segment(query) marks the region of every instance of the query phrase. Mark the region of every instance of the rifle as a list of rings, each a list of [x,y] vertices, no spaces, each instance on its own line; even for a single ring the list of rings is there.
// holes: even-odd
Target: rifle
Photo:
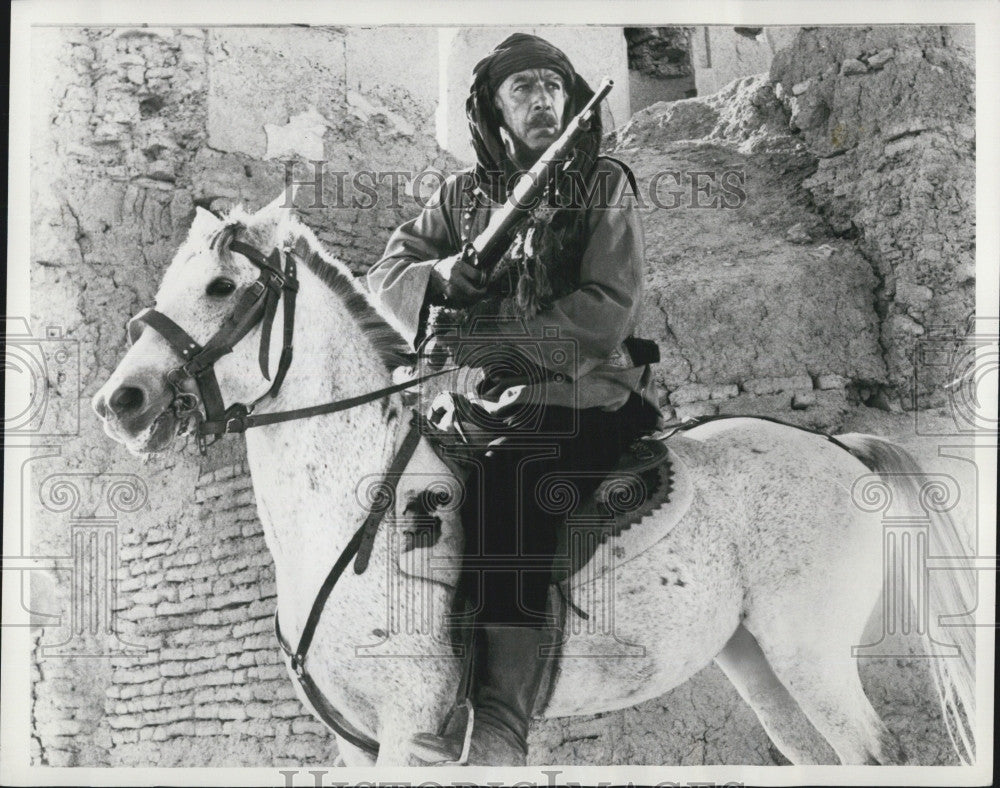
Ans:
[[[610,78],[605,77],[591,99],[567,125],[560,137],[556,139],[529,170],[521,175],[501,209],[494,212],[487,227],[472,241],[466,244],[463,250],[463,260],[472,265],[489,268],[497,262],[505,252],[510,234],[527,216],[544,190],[559,164],[570,155],[580,136],[588,130],[600,102],[607,96],[614,84]]]

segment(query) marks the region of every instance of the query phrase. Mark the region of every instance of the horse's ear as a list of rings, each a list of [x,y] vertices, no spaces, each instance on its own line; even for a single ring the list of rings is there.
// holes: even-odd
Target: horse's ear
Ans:
[[[285,226],[294,209],[294,200],[297,189],[296,184],[289,184],[273,201],[256,212],[252,218],[251,224],[258,228],[268,228],[280,234],[280,229]]]
[[[298,187],[296,183],[292,183],[287,185],[283,191],[270,203],[259,210],[254,218],[264,221],[272,218],[277,219],[282,219],[288,216],[294,209],[294,202]]]
[[[207,237],[221,226],[222,220],[215,214],[199,205],[195,209],[195,215],[189,231],[189,236],[194,237]]]

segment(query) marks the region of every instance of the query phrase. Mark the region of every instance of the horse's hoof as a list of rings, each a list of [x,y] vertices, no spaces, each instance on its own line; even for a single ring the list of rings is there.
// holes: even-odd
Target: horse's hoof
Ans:
[[[452,738],[428,733],[418,733],[410,738],[411,748],[411,754],[415,757],[430,764],[453,763],[457,762],[462,755],[463,743]]]

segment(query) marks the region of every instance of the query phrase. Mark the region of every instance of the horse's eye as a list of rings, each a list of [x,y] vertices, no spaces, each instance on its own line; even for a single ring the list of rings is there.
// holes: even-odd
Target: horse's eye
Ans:
[[[230,295],[236,288],[235,283],[229,279],[220,277],[215,279],[210,282],[206,289],[207,295],[215,297],[222,297]]]

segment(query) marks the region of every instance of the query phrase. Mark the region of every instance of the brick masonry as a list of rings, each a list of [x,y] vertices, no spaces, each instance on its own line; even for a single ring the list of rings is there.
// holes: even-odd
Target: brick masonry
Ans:
[[[273,565],[264,543],[245,461],[239,461],[207,470],[199,477],[190,518],[169,532],[159,529],[132,532],[123,539],[122,557],[129,575],[119,583],[122,594],[119,617],[138,640],[155,644],[141,662],[115,666],[104,714],[116,763],[133,766],[147,763],[153,748],[162,766],[215,761],[285,764],[334,760],[337,751],[331,736],[297,700],[273,637],[275,590]]]

